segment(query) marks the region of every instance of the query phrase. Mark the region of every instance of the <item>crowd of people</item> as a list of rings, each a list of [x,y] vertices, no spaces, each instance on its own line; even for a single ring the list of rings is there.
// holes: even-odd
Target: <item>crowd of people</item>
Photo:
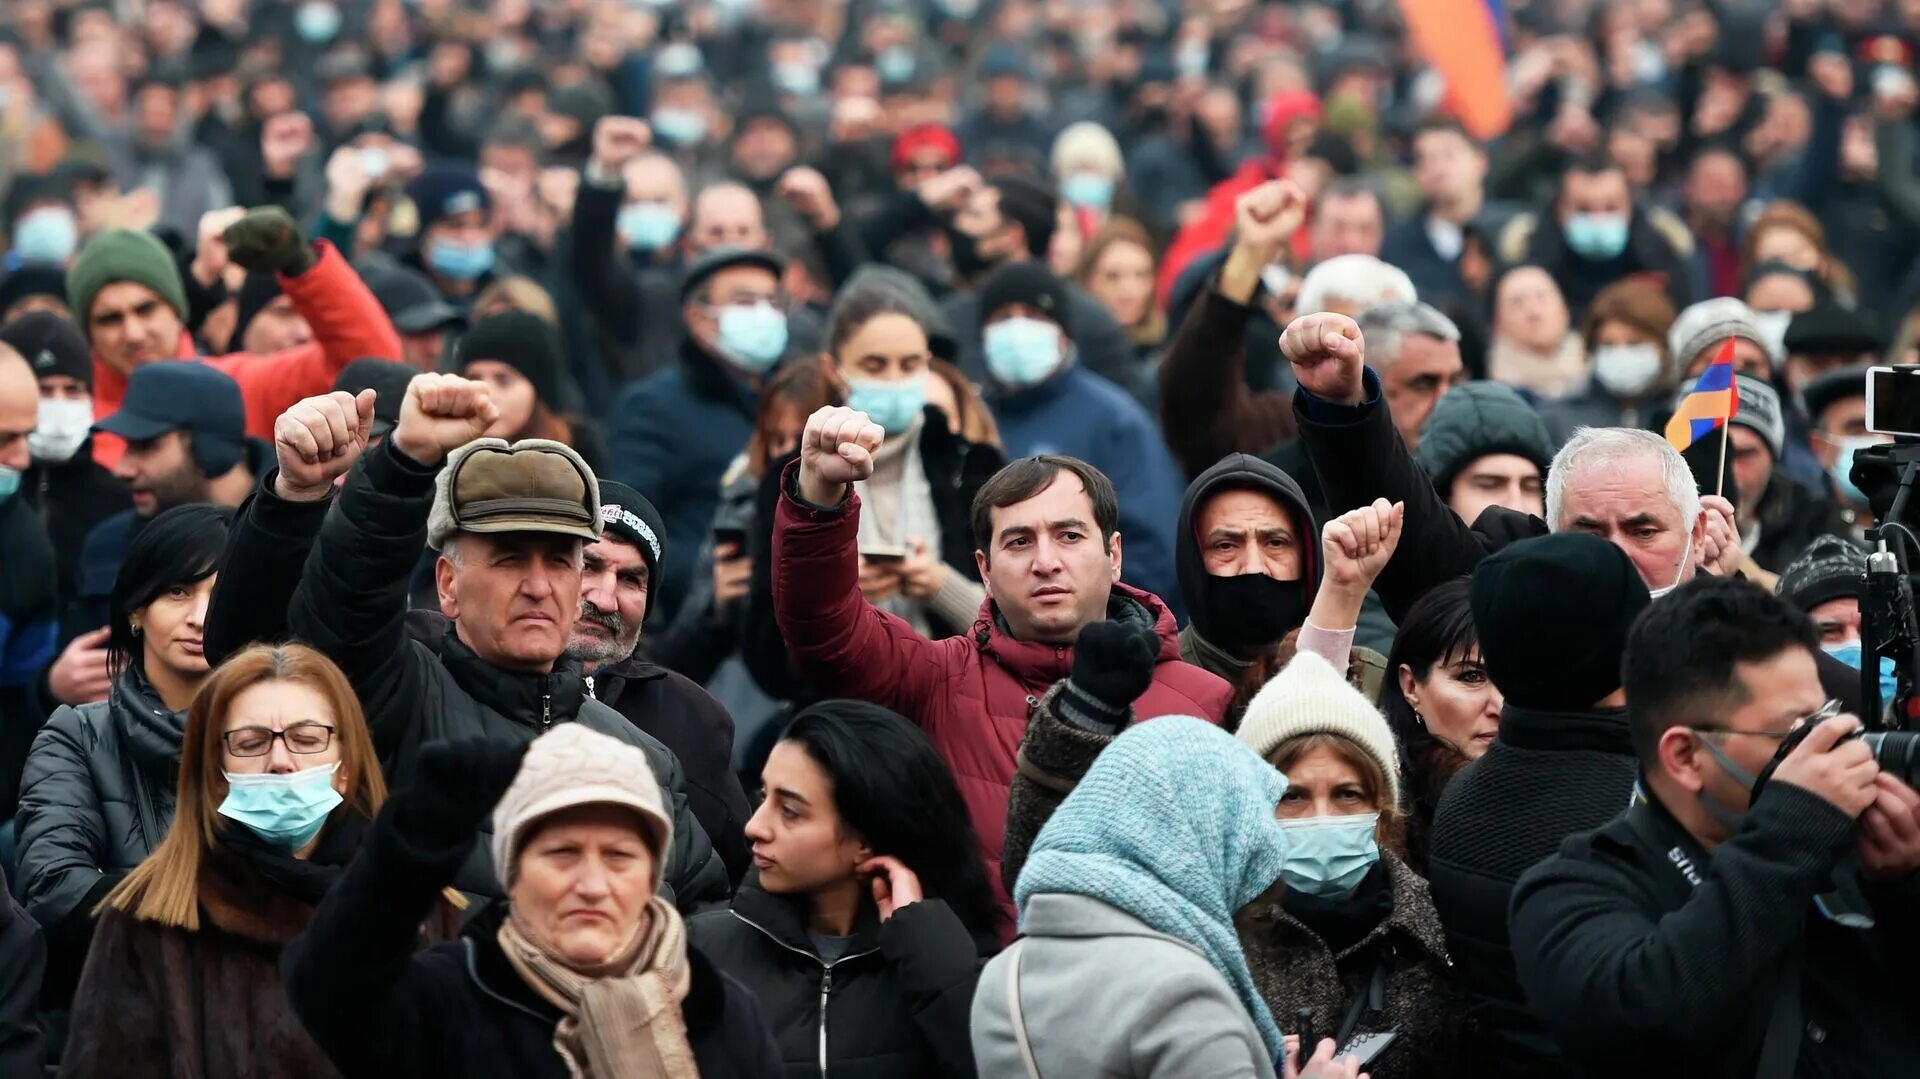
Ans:
[[[0,21],[0,1076],[1110,1076],[1114,1077],[1895,1076],[1920,1067],[1920,1011],[1903,990],[1920,945],[1920,794],[1887,742],[1862,739],[1911,683],[1869,634],[1869,535],[1890,494],[1869,476],[1868,367],[1920,363],[1920,5],[1906,0],[1650,0],[1454,6],[1498,23],[1510,125],[1489,135],[1424,58],[1399,4],[999,0],[7,0]],[[1724,385],[1729,415],[1703,422],[1697,402]]]

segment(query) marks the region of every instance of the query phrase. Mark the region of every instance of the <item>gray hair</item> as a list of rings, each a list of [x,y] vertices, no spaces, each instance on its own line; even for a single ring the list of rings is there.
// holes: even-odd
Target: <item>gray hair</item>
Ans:
[[[1333,299],[1343,300],[1365,307],[1396,301],[1412,302],[1418,299],[1414,284],[1405,272],[1373,256],[1362,254],[1346,254],[1327,259],[1311,269],[1304,278],[1296,301],[1296,316],[1328,311]]]
[[[1433,337],[1445,342],[1459,342],[1461,334],[1455,323],[1441,312],[1429,305],[1415,301],[1395,301],[1373,305],[1362,312],[1356,320],[1364,339],[1367,362],[1379,370],[1391,367],[1399,358],[1406,336],[1415,334]]]
[[[1696,482],[1686,461],[1661,435],[1645,430],[1617,427],[1583,427],[1578,429],[1553,458],[1546,477],[1545,498],[1549,530],[1559,531],[1567,483],[1574,472],[1610,464],[1633,457],[1650,458],[1659,464],[1670,502],[1679,512],[1684,526],[1690,529],[1703,513]]]

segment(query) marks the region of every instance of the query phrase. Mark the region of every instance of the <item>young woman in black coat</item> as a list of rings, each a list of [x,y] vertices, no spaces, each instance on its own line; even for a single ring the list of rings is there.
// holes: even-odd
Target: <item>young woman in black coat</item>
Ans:
[[[727,911],[704,912],[690,920],[691,937],[701,950],[755,993],[779,1044],[787,1075],[816,1077],[975,1076],[968,1027],[979,966],[996,948],[996,910],[976,837],[951,772],[925,735],[901,717],[871,703],[826,701],[799,713],[775,747],[763,771],[766,798],[746,828],[756,866]]]

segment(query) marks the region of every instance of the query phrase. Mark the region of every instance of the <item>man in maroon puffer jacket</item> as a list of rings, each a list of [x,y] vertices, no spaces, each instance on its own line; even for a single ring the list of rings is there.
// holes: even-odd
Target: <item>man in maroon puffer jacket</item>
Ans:
[[[788,648],[828,692],[880,703],[917,723],[944,754],[970,807],[996,891],[1009,788],[1031,704],[1070,671],[1073,641],[1084,624],[1106,618],[1154,626],[1161,643],[1153,684],[1134,706],[1139,719],[1180,713],[1222,722],[1232,691],[1225,681],[1181,660],[1175,619],[1158,597],[1119,583],[1122,549],[1114,488],[1100,471],[1075,458],[1039,456],[1011,462],[979,490],[972,514],[976,561],[988,595],[969,634],[936,642],[925,639],[901,619],[868,605],[860,591],[857,544],[859,502],[848,485],[869,476],[884,432],[861,412],[829,406],[810,417],[801,441],[801,459],[785,474],[775,525],[773,583],[776,617]]]

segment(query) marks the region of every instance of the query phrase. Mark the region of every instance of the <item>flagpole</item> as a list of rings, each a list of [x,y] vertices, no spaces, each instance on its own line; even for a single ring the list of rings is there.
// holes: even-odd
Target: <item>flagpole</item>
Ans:
[[[1723,496],[1724,476],[1727,448],[1731,423],[1731,417],[1721,424],[1722,437],[1720,441],[1719,460],[1715,473],[1716,485],[1716,496]]]

